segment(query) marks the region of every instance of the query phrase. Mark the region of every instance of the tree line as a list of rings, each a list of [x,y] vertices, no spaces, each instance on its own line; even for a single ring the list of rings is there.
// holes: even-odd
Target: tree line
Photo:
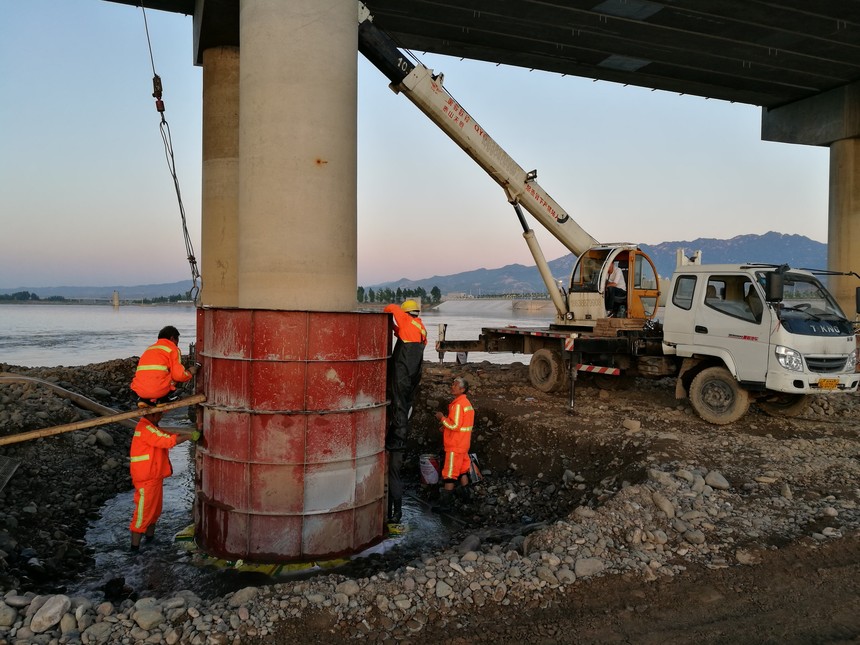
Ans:
[[[52,296],[42,299],[36,293],[32,293],[28,291],[22,291],[9,294],[0,294],[0,301],[13,302],[42,301],[48,302],[61,301],[66,299],[62,296]]]
[[[420,287],[413,289],[404,289],[399,287],[395,290],[386,287],[375,290],[372,287],[367,289],[360,285],[357,289],[357,299],[359,303],[378,303],[382,304],[395,303],[399,303],[409,299],[417,300],[423,304],[438,304],[441,300],[441,290],[436,286],[433,287],[428,294],[424,288]]]
[[[59,295],[55,295],[44,298],[42,298],[35,293],[27,291],[21,291],[10,294],[0,294],[0,302],[68,302],[70,303],[82,301],[86,301],[90,302],[97,299],[89,298],[69,298]],[[132,302],[144,304],[157,304],[174,303],[191,300],[191,292],[189,291],[183,294],[178,294],[167,296],[163,296],[130,300],[126,299],[122,302]],[[110,298],[104,298],[103,301],[110,301]]]

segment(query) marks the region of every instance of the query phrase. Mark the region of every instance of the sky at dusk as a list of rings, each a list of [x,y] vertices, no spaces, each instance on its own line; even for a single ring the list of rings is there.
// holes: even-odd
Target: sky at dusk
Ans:
[[[168,169],[152,94],[152,71],[141,9],[99,0],[1,0],[0,5],[0,227],[0,287],[134,285],[190,279],[176,195]],[[725,238],[774,230],[827,242],[828,149],[760,141],[760,108],[416,52],[425,65],[445,74],[445,87],[525,170],[538,169],[538,182],[598,241],[652,243],[705,237]],[[499,187],[404,97],[391,93],[383,76],[357,53],[359,79],[358,110],[358,283],[364,286],[401,278],[417,279],[509,264],[533,264],[515,215]],[[147,10],[156,71],[161,77],[180,185],[191,237],[200,263],[201,69],[192,65],[192,18]],[[548,260],[568,252],[531,219]]]

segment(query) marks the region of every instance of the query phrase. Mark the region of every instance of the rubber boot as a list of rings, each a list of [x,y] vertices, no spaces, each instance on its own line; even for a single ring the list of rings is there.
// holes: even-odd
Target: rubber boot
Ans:
[[[388,507],[388,515],[386,522],[390,524],[397,524],[401,522],[402,516],[402,500],[389,500]]]
[[[467,486],[461,485],[456,488],[454,492],[457,498],[461,503],[465,504],[469,504],[471,501],[471,489]]]
[[[431,507],[432,512],[447,512],[452,510],[454,491],[443,489],[440,492],[440,497],[436,504]]]
[[[131,532],[131,536],[130,551],[133,553],[137,553],[140,549],[140,545],[143,534],[139,533]]]

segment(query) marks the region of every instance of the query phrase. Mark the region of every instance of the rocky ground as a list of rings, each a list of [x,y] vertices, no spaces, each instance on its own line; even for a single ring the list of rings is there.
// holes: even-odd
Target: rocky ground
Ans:
[[[860,400],[856,395],[821,398],[799,419],[772,418],[755,409],[737,424],[718,428],[704,423],[675,398],[672,382],[578,380],[573,415],[567,408],[567,394],[543,394],[530,387],[525,366],[476,365],[463,367],[427,365],[415,417],[408,471],[415,495],[429,499],[431,490],[418,487],[418,454],[437,451],[440,437],[432,413],[446,404],[451,376],[464,373],[470,381],[478,419],[472,443],[486,474],[469,505],[459,505],[449,522],[455,527],[451,544],[425,554],[393,550],[342,572],[245,589],[212,599],[192,590],[164,595],[142,591],[125,598],[71,598],[63,594],[65,581],[86,568],[92,557],[83,541],[86,525],[107,498],[130,488],[127,467],[129,430],[112,426],[0,447],[0,455],[21,462],[0,497],[0,643],[331,643],[349,640],[467,643],[689,643],[829,643],[860,642]],[[93,416],[39,385],[0,383],[0,436]],[[131,359],[76,368],[27,369],[5,366],[1,369],[46,379],[122,410],[133,405],[126,388],[135,362]]]

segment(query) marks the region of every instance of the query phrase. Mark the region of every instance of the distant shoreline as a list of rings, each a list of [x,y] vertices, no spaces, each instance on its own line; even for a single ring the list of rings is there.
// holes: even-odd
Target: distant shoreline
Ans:
[[[116,306],[109,300],[73,300],[69,299],[57,300],[39,299],[41,300],[13,301],[15,300],[0,300],[0,306],[9,305],[45,306],[52,305],[74,305],[97,306]],[[126,302],[121,301],[118,306],[123,307],[149,307],[172,306],[179,306],[196,307],[196,303],[189,301],[147,303],[130,301]]]
[[[454,308],[468,311],[489,307],[498,309],[500,303],[506,304],[503,308],[518,311],[539,312],[545,310],[554,310],[552,301],[548,299],[483,298],[459,299],[444,300],[438,303],[422,305],[422,312],[439,311]],[[198,304],[189,301],[144,303],[131,301],[121,302],[117,306],[108,300],[43,300],[14,301],[10,300],[0,300],[0,305],[55,306],[91,306],[128,307],[183,307],[196,308]],[[381,313],[388,303],[356,303],[355,312]]]

